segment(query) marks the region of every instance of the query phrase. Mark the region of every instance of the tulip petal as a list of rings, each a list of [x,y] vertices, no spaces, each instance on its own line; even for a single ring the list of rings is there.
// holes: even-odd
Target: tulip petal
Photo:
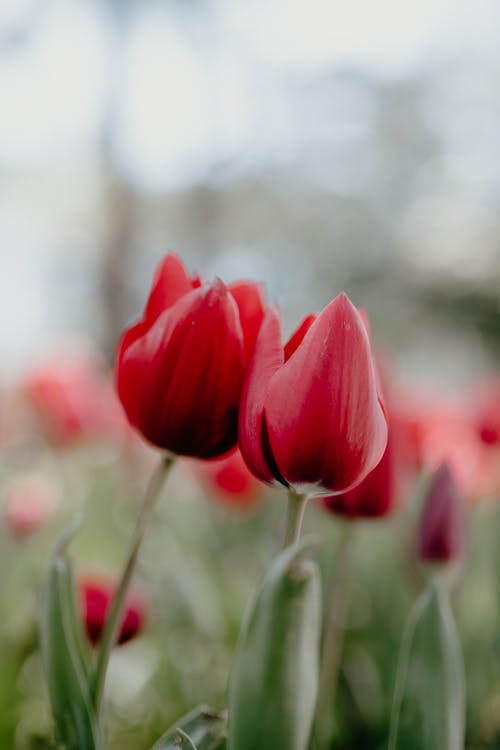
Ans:
[[[346,295],[340,295],[322,311],[290,358],[271,380],[266,394],[265,405],[268,421],[269,439],[275,459],[284,477],[291,485],[316,484],[336,492],[345,491],[359,483],[376,465],[381,458],[387,442],[387,423],[378,398],[373,360],[367,333],[361,317]]]
[[[275,374],[283,364],[284,358],[283,348],[281,342],[281,329],[279,315],[277,311],[271,308],[266,314],[256,341],[254,352],[249,366],[240,404],[239,437],[240,449],[247,464],[253,473],[264,481],[273,482],[273,472],[262,452],[262,424],[263,410],[269,388],[270,382]]]
[[[323,498],[324,505],[332,512],[351,518],[376,518],[385,516],[393,510],[398,498],[396,491],[396,468],[394,464],[394,449],[389,443],[380,461],[374,469],[367,475],[363,481],[352,489],[344,493],[339,493]]]
[[[261,289],[258,284],[247,282],[236,282],[228,286],[228,290],[235,300],[238,307],[243,332],[246,361],[249,361],[253,351],[258,333],[264,317],[265,307]]]
[[[299,346],[307,332],[316,319],[317,315],[310,314],[304,318],[304,319],[290,337],[284,348],[284,352],[285,362],[288,361],[291,356]]]
[[[184,265],[178,257],[172,253],[167,253],[156,269],[144,316],[144,320],[150,325],[159,317],[159,315],[169,308],[183,296],[194,288],[193,282],[190,278]]]
[[[262,414],[261,425],[261,447],[264,458],[274,478],[284,486],[289,487],[287,480],[283,476],[275,459],[269,437],[269,432],[267,424],[266,412],[264,410]]]

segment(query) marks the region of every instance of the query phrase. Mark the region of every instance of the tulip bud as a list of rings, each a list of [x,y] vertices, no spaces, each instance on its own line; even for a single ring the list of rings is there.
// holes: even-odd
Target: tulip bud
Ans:
[[[259,333],[245,383],[241,402],[239,428],[240,447],[245,461],[257,477],[268,482],[277,481],[299,493],[327,494],[347,491],[360,483],[381,459],[387,440],[387,426],[385,414],[379,398],[377,377],[366,327],[360,314],[345,295],[339,295],[317,317],[309,316],[291,338],[286,347],[282,346],[279,316],[273,309],[268,312]]]
[[[317,696],[320,625],[320,587],[318,570],[315,564],[301,559],[309,542],[305,539],[301,544],[288,547],[276,558],[267,572],[247,612],[241,632],[230,682],[228,750],[285,750],[304,750],[308,747]]]
[[[442,464],[431,478],[428,488],[420,525],[418,545],[419,559],[425,563],[449,563],[459,561],[463,558],[465,547],[465,525],[464,506],[460,491],[452,473],[447,464]]]
[[[110,605],[115,592],[115,585],[109,578],[84,576],[79,582],[80,598],[84,624],[89,641],[95,646],[100,640]],[[135,637],[144,627],[146,616],[146,605],[143,595],[137,589],[129,592],[127,597],[125,610],[118,638],[118,645],[125,643]]]
[[[181,261],[169,253],[158,268],[142,320],[125,332],[120,343],[116,364],[118,392],[130,423],[152,444],[176,454],[204,458],[212,458],[223,454],[236,444],[238,411],[242,386],[249,355],[253,348],[256,334],[263,316],[263,304],[259,286],[243,282],[235,286],[235,293],[220,280],[210,285],[189,277]]]

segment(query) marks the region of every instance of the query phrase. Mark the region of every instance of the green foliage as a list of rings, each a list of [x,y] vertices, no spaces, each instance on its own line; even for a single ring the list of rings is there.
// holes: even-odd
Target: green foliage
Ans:
[[[153,747],[152,750],[194,750],[225,750],[227,729],[226,714],[214,712],[204,706],[200,706],[185,716],[163,735]]]
[[[248,610],[242,629],[230,682],[229,703],[229,750],[276,750],[280,748],[291,750],[306,750],[309,742],[317,694],[321,607],[319,572],[315,564],[302,558],[310,545],[310,540],[305,540],[281,552],[267,571]]]
[[[99,750],[101,745],[95,712],[92,706],[89,683],[89,662],[82,631],[81,621],[77,614],[74,580],[71,565],[64,552],[65,540],[57,549],[52,559],[41,593],[40,646],[43,665],[49,690],[49,694],[55,725],[55,735],[58,746],[67,750]]]
[[[447,592],[437,580],[432,579],[417,601],[410,615],[401,651],[391,722],[390,750],[463,750],[465,738],[465,686],[462,654]]]

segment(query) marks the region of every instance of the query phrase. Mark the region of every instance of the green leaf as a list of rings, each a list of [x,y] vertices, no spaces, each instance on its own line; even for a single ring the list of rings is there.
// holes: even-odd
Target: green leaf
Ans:
[[[414,606],[409,618],[400,654],[391,719],[389,750],[463,750],[465,738],[465,686],[463,658],[447,591],[436,580],[432,580]]]
[[[287,548],[275,559],[266,573],[249,607],[241,632],[230,682],[229,703],[229,750],[306,750],[309,743],[318,687],[318,671],[321,610],[319,572],[316,565],[302,558],[311,545],[311,540],[304,539],[300,543]]]
[[[71,565],[63,551],[68,540],[66,536],[54,553],[41,592],[40,633],[40,647],[43,666],[48,686],[49,695],[55,726],[55,735],[58,746],[67,750],[97,750],[101,747],[96,716],[90,699],[89,676],[89,661],[76,602],[74,580]]]
[[[181,719],[162,736],[151,750],[199,750],[225,750],[226,746],[227,724],[227,717],[225,712],[215,712],[204,706],[199,706]]]

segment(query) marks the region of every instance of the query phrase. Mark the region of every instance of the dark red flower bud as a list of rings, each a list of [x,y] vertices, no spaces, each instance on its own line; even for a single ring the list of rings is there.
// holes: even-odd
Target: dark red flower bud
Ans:
[[[431,563],[444,563],[458,561],[463,557],[465,549],[465,518],[464,503],[457,483],[448,465],[443,463],[432,476],[427,491],[426,499],[421,519],[419,537],[419,557],[422,562]]]
[[[276,480],[284,485],[318,493],[346,491],[360,482],[378,464],[387,443],[387,423],[377,390],[377,379],[368,335],[361,316],[346,295],[342,294],[331,302],[317,317],[309,316],[292,337],[286,347],[282,346],[279,316],[275,310],[268,311],[258,336],[242,396],[239,427],[240,447],[247,464],[260,479],[270,482]]]
[[[130,422],[153,444],[177,454],[208,458],[223,454],[236,444],[238,409],[243,381],[249,357],[263,314],[263,304],[259,286],[243,282],[234,286],[235,294],[219,280],[212,284],[201,284],[198,278],[190,279],[181,261],[169,253],[159,266],[142,320],[126,331],[121,340],[117,358],[117,383],[119,395]]]
[[[86,632],[90,642],[94,645],[100,641],[110,605],[115,592],[115,585],[110,579],[103,577],[93,577],[85,576],[79,582],[80,598],[83,618]],[[118,639],[118,644],[122,644],[130,640],[140,633],[144,626],[146,618],[146,606],[144,596],[137,590],[132,590],[127,594],[126,604]]]

